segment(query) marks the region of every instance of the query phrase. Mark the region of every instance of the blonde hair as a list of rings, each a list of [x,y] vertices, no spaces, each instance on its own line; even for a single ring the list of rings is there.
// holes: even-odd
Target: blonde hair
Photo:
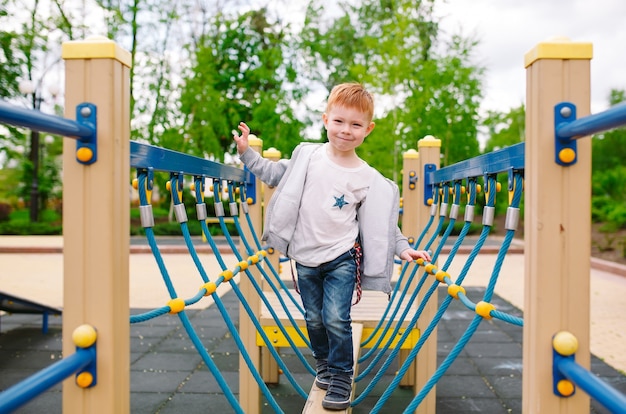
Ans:
[[[327,113],[336,106],[340,106],[355,109],[365,113],[370,121],[372,120],[374,111],[374,101],[372,96],[360,83],[342,83],[333,88],[327,101],[326,112]]]

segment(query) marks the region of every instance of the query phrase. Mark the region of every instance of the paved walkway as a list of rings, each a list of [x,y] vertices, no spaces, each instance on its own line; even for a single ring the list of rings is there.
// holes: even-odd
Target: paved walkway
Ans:
[[[176,316],[167,316],[131,326],[131,413],[232,412],[219,388],[184,332]],[[521,413],[522,329],[493,319],[483,322],[473,339],[441,380],[437,388],[437,413]],[[591,333],[592,371],[626,394],[625,324],[622,317],[626,312],[626,278],[594,268],[591,276],[592,304]],[[0,391],[61,358],[61,318],[51,318],[49,334],[41,333],[41,317],[33,315],[3,315],[0,320]],[[0,253],[0,290],[52,306],[62,307],[62,255],[58,253]],[[207,349],[236,393],[238,388],[238,355],[231,337],[214,307],[203,301],[187,312],[202,336]],[[163,306],[168,297],[153,259],[150,254],[132,254],[130,262],[130,292],[132,313]],[[523,255],[510,254],[505,261],[494,301],[498,310],[520,315],[523,304]],[[197,292],[200,279],[191,260],[186,254],[165,254],[164,259],[180,295],[188,298]],[[472,315],[455,301],[439,327],[439,357],[442,361],[466,327]],[[478,257],[464,283],[471,298],[480,298],[496,256],[485,254]],[[16,411],[20,413],[61,412],[60,385]],[[304,403],[282,377],[280,385],[271,388],[285,413],[299,413]],[[45,247],[50,251],[58,251],[63,241],[59,238],[14,238],[0,236],[0,251],[5,246]],[[397,389],[383,413],[400,413],[414,397],[409,390]],[[369,412],[398,367],[393,367],[362,405],[352,411],[357,414]],[[312,379],[300,366],[292,352],[281,350],[287,363],[304,389],[308,389]],[[234,320],[238,319],[238,307],[235,295],[224,290],[223,300]],[[216,263],[206,254],[201,257],[210,275],[220,273]],[[466,260],[466,255],[458,255],[449,272],[454,275]],[[603,413],[607,411],[592,401],[592,412]],[[229,267],[237,262],[233,255],[225,255]],[[267,405],[263,412],[273,412]]]

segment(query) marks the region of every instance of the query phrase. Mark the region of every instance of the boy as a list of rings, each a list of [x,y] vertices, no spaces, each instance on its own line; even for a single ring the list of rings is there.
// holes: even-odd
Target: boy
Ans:
[[[361,288],[379,290],[389,294],[394,254],[407,261],[419,258],[430,261],[429,253],[412,249],[398,227],[399,192],[397,186],[358,157],[355,150],[376,126],[372,121],[374,109],[373,98],[359,83],[347,83],[334,86],[328,100],[326,110],[322,117],[328,138],[327,144],[302,143],[294,151],[290,160],[269,161],[248,147],[249,126],[242,122],[238,127],[243,135],[233,134],[241,161],[262,181],[277,188],[266,209],[266,219],[263,240],[296,262],[299,289],[305,311],[306,324],[316,365],[315,385],[327,391],[322,403],[325,409],[342,410],[350,406],[353,374],[353,353],[350,312],[355,284],[359,301]]]

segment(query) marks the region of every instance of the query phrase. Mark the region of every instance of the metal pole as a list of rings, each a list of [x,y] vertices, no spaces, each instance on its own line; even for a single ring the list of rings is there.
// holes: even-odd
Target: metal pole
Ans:
[[[39,166],[39,157],[40,135],[39,131],[31,130],[31,140],[30,157],[33,167],[31,187],[30,210],[30,222],[39,222],[39,186],[38,182]],[[33,101],[33,109],[40,110],[41,99],[37,95],[37,91],[34,91],[32,95]]]

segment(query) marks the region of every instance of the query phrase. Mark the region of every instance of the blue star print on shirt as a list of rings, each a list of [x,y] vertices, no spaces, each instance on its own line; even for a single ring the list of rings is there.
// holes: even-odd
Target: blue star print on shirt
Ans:
[[[344,200],[345,195],[342,195],[339,197],[334,196],[335,200],[335,205],[334,203],[333,207],[339,207],[340,211],[341,210],[343,206],[349,204],[348,202]]]

